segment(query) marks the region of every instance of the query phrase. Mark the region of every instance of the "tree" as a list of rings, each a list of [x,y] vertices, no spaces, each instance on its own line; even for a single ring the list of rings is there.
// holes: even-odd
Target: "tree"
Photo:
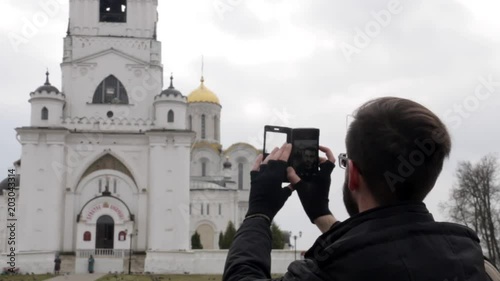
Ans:
[[[223,232],[220,232],[219,236],[219,240],[218,245],[219,243],[219,249],[224,249],[224,243],[223,238],[224,240]]]
[[[500,192],[500,187],[497,181],[498,171],[498,167],[497,158],[492,155],[486,155],[475,166],[468,161],[460,162],[458,166],[456,174],[458,182],[456,186],[453,187],[449,202],[444,207],[453,221],[463,224],[474,230],[481,239],[483,250],[494,264],[500,265],[500,255],[499,242],[496,238],[500,232],[500,210],[499,206]]]
[[[203,247],[201,243],[200,236],[196,230],[195,232],[191,238],[191,243],[192,249],[203,249]]]
[[[232,221],[229,221],[227,226],[225,232],[220,234],[219,237],[219,245],[220,249],[229,249],[234,239],[235,233],[236,235],[236,230]]]
[[[282,230],[279,227],[274,221],[271,226],[272,240],[272,249],[284,249],[285,243],[285,239],[284,239]]]

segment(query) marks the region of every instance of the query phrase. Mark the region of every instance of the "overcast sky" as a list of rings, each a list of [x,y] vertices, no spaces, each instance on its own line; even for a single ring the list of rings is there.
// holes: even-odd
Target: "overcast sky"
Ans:
[[[353,0],[349,1],[315,0],[185,0],[179,1],[159,0],[158,39],[163,42],[164,78],[174,71],[176,87],[186,95],[199,85],[201,54],[205,57],[205,84],[218,95],[222,104],[222,142],[225,148],[236,142],[248,142],[260,148],[263,126],[267,124],[321,128],[321,144],[331,147],[335,154],[345,151],[346,116],[353,112],[357,106],[372,98],[389,95],[410,98],[425,105],[438,114],[448,126],[453,140],[452,152],[434,189],[425,201],[437,220],[445,220],[446,216],[440,212],[439,203],[447,200],[450,188],[454,183],[454,172],[459,161],[476,161],[487,153],[500,153],[500,16],[500,2],[484,0],[441,0],[423,1]],[[0,8],[3,13],[0,19],[0,59],[1,79],[0,128],[1,132],[0,166],[5,174],[14,161],[20,158],[21,147],[16,140],[14,128],[29,125],[30,119],[29,93],[43,84],[46,66],[51,70],[51,83],[60,88],[63,41],[68,23],[68,4],[61,0],[60,10],[51,15],[46,23],[41,23],[34,34],[20,44],[12,44],[13,33],[22,36],[22,27],[42,10],[40,5],[50,0],[1,0]],[[298,241],[298,249],[308,248],[320,232],[308,222],[295,193],[275,219],[282,228],[305,234]],[[347,219],[341,196],[343,171],[337,167],[333,174],[330,206],[339,220]]]

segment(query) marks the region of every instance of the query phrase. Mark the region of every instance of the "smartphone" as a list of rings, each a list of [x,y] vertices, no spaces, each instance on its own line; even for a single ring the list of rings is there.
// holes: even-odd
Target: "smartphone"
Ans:
[[[275,147],[280,148],[285,143],[290,143],[291,139],[291,129],[286,127],[266,125],[264,128],[264,143],[263,154],[265,159],[271,152]]]
[[[302,178],[306,178],[314,176],[318,173],[319,168],[319,129],[311,128],[299,128],[292,130],[292,148],[291,161],[290,165],[294,168],[298,176]]]
[[[264,144],[263,153],[264,159],[271,153],[274,148],[280,148],[285,143],[291,143],[291,133],[292,129],[286,127],[274,126],[266,125],[264,129]],[[282,182],[286,183],[288,182],[287,175],[286,171],[284,171]]]

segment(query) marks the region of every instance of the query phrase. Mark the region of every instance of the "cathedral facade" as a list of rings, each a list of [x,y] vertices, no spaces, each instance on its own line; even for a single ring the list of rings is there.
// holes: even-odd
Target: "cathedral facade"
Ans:
[[[23,150],[20,159],[14,163],[17,175],[16,186],[17,213],[16,252],[21,271],[39,273],[52,272],[54,255],[58,253],[74,253],[77,259],[86,260],[91,254],[97,257],[125,257],[130,250],[146,253],[145,270],[157,272],[170,253],[177,254],[191,251],[191,236],[198,231],[204,250],[218,249],[219,234],[231,220],[237,227],[241,223],[248,208],[248,194],[250,186],[249,171],[259,151],[247,143],[238,143],[224,149],[221,144],[221,103],[216,94],[207,88],[204,78],[193,86],[194,90],[187,96],[175,88],[173,76],[164,83],[161,43],[157,39],[157,0],[70,0],[69,27],[64,42],[61,90],[50,83],[49,72],[44,83],[28,96],[31,107],[31,124],[16,129]],[[4,260],[9,250],[7,229],[1,229],[0,243]],[[0,205],[2,226],[7,224],[7,199],[5,190]],[[7,189],[7,179],[0,184],[2,189]]]

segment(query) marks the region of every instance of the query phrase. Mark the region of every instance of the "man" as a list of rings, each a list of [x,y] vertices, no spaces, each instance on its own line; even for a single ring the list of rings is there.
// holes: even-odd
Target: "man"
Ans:
[[[238,231],[228,254],[223,280],[270,280],[270,266],[271,236],[269,224],[295,189],[308,217],[323,233],[306,253],[305,260],[292,262],[284,276],[275,280],[401,280],[424,281],[487,280],[478,236],[468,228],[455,224],[435,222],[423,203],[424,199],[434,186],[451,148],[450,137],[445,126],[436,115],[422,105],[406,99],[387,97],[369,101],[357,110],[346,137],[347,154],[342,154],[339,158],[340,166],[346,170],[343,190],[345,206],[351,217],[340,223],[331,213],[328,206],[331,173],[334,167],[335,159],[329,148],[319,147],[327,158],[321,158],[319,175],[308,182],[300,179],[292,168],[285,166],[292,148],[289,143],[274,151],[264,160],[259,156],[251,173],[251,187],[248,213]],[[281,176],[286,169],[291,185],[285,188],[281,188]]]
[[[292,162],[291,165],[296,171],[301,171],[306,174],[311,174],[315,171],[313,171],[314,167],[317,167],[317,158],[318,150],[311,147],[306,147],[298,150],[297,155],[298,157],[294,158],[298,160]]]
[[[303,169],[306,170],[310,170],[315,166],[317,159],[316,161],[317,155],[317,151],[310,147],[306,147],[302,152]]]
[[[57,254],[55,259],[54,262],[55,266],[54,264],[54,274],[57,275],[60,273],[61,263],[62,262],[59,255]]]

